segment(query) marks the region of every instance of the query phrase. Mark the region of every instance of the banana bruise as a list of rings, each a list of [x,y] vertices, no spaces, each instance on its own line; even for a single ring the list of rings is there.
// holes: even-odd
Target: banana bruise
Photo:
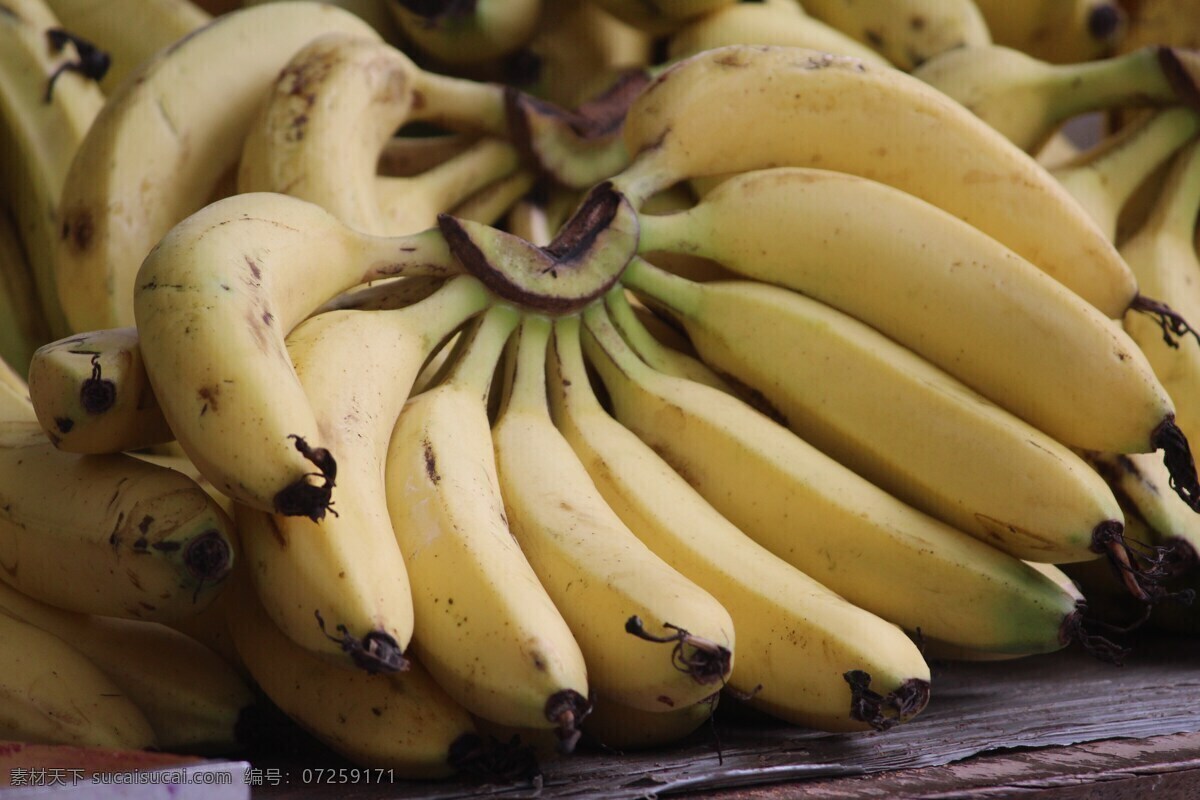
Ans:
[[[0,584],[0,611],[62,639],[98,667],[141,710],[152,727],[159,747],[192,753],[227,753],[246,744],[238,739],[238,721],[255,700],[248,686],[225,660],[195,640],[164,625],[151,622],[72,613],[45,604],[24,595],[5,584]]]
[[[0,184],[7,189],[0,206],[12,211],[29,266],[49,338],[63,336],[70,332],[56,285],[56,244],[63,218],[60,197],[73,158],[106,100],[88,72],[102,74],[102,59],[84,58],[87,45],[73,40],[43,0],[6,0],[0,19]]]
[[[486,307],[490,296],[476,279],[462,275],[428,298],[406,308],[387,311],[333,311],[308,318],[287,337],[288,352],[329,447],[339,454],[337,503],[320,522],[300,516],[272,515],[238,506],[238,523],[245,557],[264,608],[276,626],[297,644],[326,657],[345,659],[371,672],[404,669],[403,655],[413,633],[412,597],[407,571],[388,516],[384,470],[388,438],[402,410],[416,376],[429,354],[468,318]]]
[[[728,612],[712,595],[662,560],[631,531],[604,501],[580,460],[550,419],[544,369],[551,323],[543,317],[526,315],[510,355],[503,405],[492,430],[500,485],[510,529],[552,599],[573,632],[587,663],[589,686],[620,703],[647,711],[683,707],[709,696],[726,681],[735,663],[734,624]]]
[[[795,48],[732,46],[701,53],[667,68],[632,103],[622,128],[625,145],[635,161],[612,181],[638,207],[643,199],[683,179],[783,166],[814,167],[854,174],[888,184],[934,205],[980,229],[1084,297],[1109,317],[1120,317],[1135,299],[1137,283],[1113,246],[1072,198],[1037,162],[959,104],[919,80],[894,69],[877,69],[856,59]],[[718,108],[756,120],[745,130],[727,125]]]
[[[294,643],[273,626],[249,584],[249,575],[241,574],[230,586],[236,612],[228,614],[228,624],[239,655],[259,686],[279,709],[339,754],[355,762],[376,768],[393,769],[402,778],[435,778],[454,773],[453,753],[475,737],[470,715],[453,701],[415,661],[406,671],[374,675],[325,660]]]
[[[59,297],[73,332],[134,325],[134,278],[144,258],[171,227],[209,202],[223,176],[237,163],[243,140],[272,81],[295,52],[320,34],[343,32],[368,37],[376,36],[368,24],[353,14],[327,4],[307,1],[272,4],[230,12],[163,50],[132,73],[110,97],[81,144],[61,187],[61,218],[56,228],[55,273]]]
[[[151,725],[133,702],[92,662],[62,639],[0,611],[0,739],[19,742],[139,750],[157,746]]]
[[[721,514],[758,543],[853,604],[905,628],[962,645],[1002,652],[1048,652],[1068,644],[1078,615],[1073,598],[1027,564],[912,509],[840,465],[743,402],[705,386],[654,372],[627,349],[599,306],[585,311],[585,350],[607,388],[616,418],[655,450]],[[953,605],[943,602],[947,594],[958,599]]]
[[[754,706],[793,723],[828,731],[885,729],[920,712],[929,697],[929,671],[917,649],[898,627],[849,603],[751,540],[722,516],[646,444],[610,416],[595,398],[581,357],[577,317],[558,321],[549,359],[550,400],[555,422],[586,468],[601,495],[623,521],[656,554],[711,593],[730,613],[738,639],[737,661],[726,685]],[[851,672],[870,676],[868,684],[878,702],[862,704],[843,676]],[[679,720],[692,718],[688,713],[675,713]]]
[[[451,209],[477,191],[518,169],[519,156],[515,146],[494,138],[484,138],[418,175],[403,177],[376,176],[380,155],[397,130],[409,122],[421,119],[506,133],[502,96],[497,87],[476,87],[475,119],[464,118],[465,102],[444,87],[454,86],[460,95],[475,85],[423,72],[404,53],[379,40],[346,34],[330,34],[316,39],[296,52],[275,81],[243,144],[238,177],[239,192],[279,191],[316,203],[356,230],[378,235],[397,235],[417,232],[436,225],[436,215]]]
[[[697,284],[672,276],[636,258],[624,274],[626,285],[641,290],[679,319],[705,361],[750,388],[797,435],[900,500],[1019,558],[1055,563],[1096,558],[1098,541],[1123,520],[1120,509],[1105,483],[1070,449],[986,399],[919,356],[870,327],[803,294],[765,284],[743,281]]]
[[[515,310],[497,305],[477,325],[460,335],[446,379],[409,400],[391,436],[386,466],[387,498],[393,528],[410,576],[415,623],[412,650],[444,689],[475,715],[509,726],[557,730],[564,750],[570,752],[578,738],[577,722],[587,714],[588,670],[578,644],[510,532],[497,479],[486,405],[498,357],[516,322]]]
[[[796,168],[781,168],[741,174],[722,183],[691,210],[670,215],[641,217],[640,249],[685,251],[712,258],[742,276],[796,290],[854,317],[905,346],[996,403],[1066,445],[1115,452],[1147,452],[1162,448],[1177,477],[1177,489],[1190,503],[1200,508],[1200,492],[1187,443],[1174,421],[1174,405],[1141,352],[1122,329],[1081,298],[981,231],[912,196],[877,182],[838,172]]]
[[[29,391],[38,420],[50,441],[64,452],[86,454],[109,454],[140,449],[170,441],[174,438],[155,397],[142,362],[138,333],[135,328],[119,328],[77,334],[44,345],[35,352],[29,368]]]
[[[398,275],[449,275],[457,268],[437,230],[408,237],[373,237],[353,231],[318,206],[282,194],[241,194],[212,203],[173,227],[145,260],[136,280],[135,313],[143,362],[166,421],[192,462],[222,493],[260,510],[321,520],[332,499],[337,455],[322,446],[324,437],[286,351],[285,335],[331,297],[369,280]]]
[[[535,34],[544,0],[478,0],[465,4],[428,2],[424,0],[390,0],[387,4],[395,22],[403,34],[417,49],[446,63],[455,65],[480,63],[510,55],[525,46]]]

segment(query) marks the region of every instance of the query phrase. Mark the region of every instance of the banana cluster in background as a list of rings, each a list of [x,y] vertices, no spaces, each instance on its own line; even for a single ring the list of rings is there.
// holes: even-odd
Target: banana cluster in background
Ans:
[[[1103,631],[1133,624],[1195,634],[1200,573],[1200,484],[1190,444],[1200,440],[1200,177],[1200,7],[1177,0],[897,0],[585,0],[338,0],[0,0],[0,698],[0,739],[225,755],[262,738],[272,706],[346,758],[418,779],[464,772],[511,778],[590,741],[615,750],[665,746],[701,729],[723,698],[822,731],[888,731],[938,701],[927,660],[1032,657],[1074,645],[1116,661],[1125,651]],[[1093,142],[1065,132],[1090,119]]]

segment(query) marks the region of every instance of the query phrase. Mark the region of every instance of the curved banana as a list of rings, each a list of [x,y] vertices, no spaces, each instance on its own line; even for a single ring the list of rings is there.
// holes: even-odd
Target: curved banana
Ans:
[[[713,594],[730,612],[738,640],[737,661],[727,684],[748,698],[747,703],[794,723],[825,730],[860,730],[872,725],[882,728],[919,712],[928,698],[929,671],[916,648],[898,627],[850,604],[751,540],[724,518],[647,445],[604,411],[592,392],[580,351],[578,318],[564,318],[557,323],[549,361],[550,400],[555,422],[586,468],[601,495],[623,521],[656,554]],[[855,670],[869,674],[880,704],[861,714],[843,674]]]
[[[29,393],[40,423],[52,443],[65,452],[87,454],[105,454],[140,449],[173,440],[174,436],[164,418],[149,383],[142,360],[137,331],[133,328],[120,328],[77,334],[42,346],[35,352],[29,368]]]
[[[322,0],[357,15],[368,23],[387,42],[400,42],[401,36],[392,14],[387,6],[391,4],[392,0]],[[290,2],[294,0],[239,0],[235,0],[241,8],[275,2]]]
[[[1178,444],[1171,400],[1132,341],[1098,310],[977,229],[908,194],[876,182],[839,172],[794,168],[745,173],[723,182],[692,209],[676,214],[640,217],[640,249],[683,251],[709,257],[744,276],[794,289],[852,316],[883,333],[1059,441],[1079,447],[1117,452],[1143,452],[1161,448],[1186,453]]]
[[[836,460],[904,502],[1017,557],[1054,563],[1092,559],[1105,549],[1101,543],[1123,524],[1120,508],[1103,481],[1067,447],[980,396],[962,383],[876,330],[801,293],[754,282],[691,283],[635,259],[624,275],[626,285],[653,298],[682,322],[703,360],[758,392],[792,431]]]
[[[520,158],[514,145],[487,137],[417,176],[406,177],[376,176],[380,154],[397,130],[411,120],[438,119],[443,109],[443,85],[464,86],[468,84],[422,71],[400,51],[380,41],[348,34],[332,34],[318,38],[298,51],[279,74],[243,144],[238,179],[239,192],[274,191],[283,192],[320,205],[353,229],[377,235],[402,235],[434,227],[437,215],[450,209],[474,193],[517,169]],[[504,132],[504,117],[491,121],[491,128]],[[480,87],[492,97],[500,97],[494,90]],[[501,113],[504,107],[496,101],[492,106]]]
[[[1116,0],[974,0],[986,21],[995,43],[1023,51],[1036,58],[1058,63],[1073,63],[1088,61],[1110,55],[1122,40],[1127,28],[1127,13]],[[1142,44],[1174,44],[1163,38],[1146,39]]]
[[[474,740],[474,727],[468,713],[452,700],[415,661],[405,672],[373,675],[327,661],[298,646],[275,628],[254,594],[247,574],[233,580],[228,626],[240,656],[256,682],[276,706],[335,751],[357,763],[374,768],[394,769],[399,778],[439,778],[454,773],[453,754],[466,741]]]
[[[0,208],[0,359],[23,375],[27,374],[29,364],[35,350],[51,338],[34,282],[34,278],[12,218],[6,209]]]
[[[26,594],[60,608],[82,612],[139,619],[162,620],[185,615],[205,606],[218,592],[234,561],[232,523],[199,486],[181,474],[125,455],[81,456],[61,452],[46,444],[0,449],[0,579]]]
[[[733,4],[739,0],[594,0],[595,4],[610,14],[630,25],[656,35],[666,34],[676,30],[690,20],[701,17]]]
[[[284,336],[319,306],[345,289],[376,278],[413,274],[445,274],[458,270],[438,230],[407,237],[371,237],[351,230],[318,206],[282,194],[244,193],[210,204],[173,227],[146,259],[136,278],[135,311],[143,362],[166,421],[192,462],[222,493],[260,510],[320,520],[332,499],[337,453],[330,452],[286,351]]]
[[[908,192],[970,223],[1073,289],[1110,317],[1122,316],[1137,294],[1136,280],[1113,247],[1083,210],[1041,166],[960,105],[920,81],[897,70],[878,69],[857,60],[793,48],[734,46],[700,53],[669,68],[639,95],[624,119],[623,137],[634,162],[612,181],[638,207],[643,199],[686,178],[730,173],[779,166],[812,166],[865,176]],[[711,113],[715,107],[756,121],[753,126],[728,126],[727,115]]]
[[[710,697],[682,708],[651,712],[618,704],[601,696],[595,698],[593,712],[584,720],[583,729],[586,736],[604,749],[620,751],[634,751],[660,747],[679,742],[709,723],[720,699],[720,694],[716,693]]]
[[[672,465],[716,510],[758,543],[853,604],[907,629],[962,645],[1002,652],[1047,652],[1067,644],[1077,615],[1073,598],[1023,562],[917,512],[856,475],[739,400],[705,386],[654,372],[626,347],[600,306],[585,311],[585,350],[607,388],[615,416]]]
[[[19,372],[5,361],[0,358],[0,430],[4,430],[8,426],[15,426],[19,429],[27,429],[30,421],[36,421],[36,417],[29,394],[29,390],[25,380]]]
[[[144,258],[172,226],[209,202],[223,176],[238,162],[242,142],[271,83],[296,50],[321,34],[336,32],[375,37],[370,26],[355,15],[324,3],[301,1],[238,10],[222,16],[137,69],[108,100],[61,182],[61,215],[54,229],[56,290],[49,293],[61,302],[72,330],[57,334],[134,325],[133,301],[135,276]]]
[[[59,337],[71,332],[56,287],[56,247],[61,226],[65,221],[59,197],[74,157],[105,100],[100,90],[84,72],[70,68],[84,63],[73,40],[51,32],[61,30],[61,24],[43,0],[11,0],[0,15],[0,183],[6,190],[0,206],[9,208],[15,218],[50,337]]]
[[[1149,47],[1121,56],[1098,61],[1056,66],[1011,48],[996,45],[979,48],[963,48],[947,52],[916,69],[913,75],[952,97],[1023,150],[1035,153],[1061,123],[1078,114],[1130,105],[1163,105],[1185,103],[1194,107],[1200,102],[1200,55],[1174,48]]]
[[[545,363],[551,323],[542,316],[525,316],[508,368],[504,401],[492,431],[500,485],[510,529],[573,632],[586,659],[590,687],[620,703],[648,711],[689,705],[711,695],[725,681],[735,660],[733,620],[716,599],[649,550],[607,505],[568,442],[553,426],[547,402]]]
[[[221,657],[188,636],[158,623],[79,614],[45,605],[0,582],[0,611],[64,640],[99,668],[145,715],[161,748],[193,753],[227,753],[248,743],[239,740],[238,721],[255,700],[247,684]]]
[[[802,47],[819,51],[855,57],[880,67],[890,67],[891,63],[869,46],[816,18],[801,12],[798,7],[764,3],[735,3],[695,19],[669,37],[668,56],[672,59],[679,59],[713,48],[736,44],[752,44]]]
[[[536,31],[543,0],[475,0],[469,3],[442,3],[426,0],[389,0],[387,5],[403,35],[419,50],[449,64],[474,64],[502,57],[515,52],[528,43]]]
[[[110,56],[110,67],[98,85],[109,95],[134,70],[164,48],[173,44],[212,21],[213,17],[190,0],[45,0],[67,30],[93,43]]]
[[[500,493],[485,405],[499,356],[517,320],[511,307],[494,306],[473,329],[459,337],[461,345],[446,379],[408,401],[392,434],[386,468],[388,508],[412,583],[415,628],[412,650],[444,689],[472,713],[501,724],[532,728],[557,728],[567,751],[578,737],[576,722],[587,714],[588,670],[578,644],[510,532]]]
[[[854,0],[804,0],[801,4],[805,12],[872,48],[901,70],[910,71],[944,52],[989,45],[993,41],[985,20],[972,0],[890,0],[886,2],[858,2]]]
[[[0,738],[10,741],[138,750],[157,746],[153,731],[145,716],[95,664],[60,638],[4,613],[0,613]]]
[[[287,337],[287,349],[329,448],[338,454],[337,500],[330,513],[317,522],[302,516],[272,515],[238,505],[238,525],[246,560],[264,608],[282,633],[312,652],[353,661],[369,671],[401,669],[413,629],[413,603],[408,575],[388,514],[384,468],[388,439],[423,363],[432,351],[462,323],[488,305],[490,295],[476,279],[462,275],[422,302],[394,311],[335,311],[308,318]]]

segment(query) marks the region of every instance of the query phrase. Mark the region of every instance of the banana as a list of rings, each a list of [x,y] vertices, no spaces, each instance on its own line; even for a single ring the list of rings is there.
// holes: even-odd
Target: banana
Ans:
[[[1073,289],[1110,317],[1119,318],[1137,295],[1136,281],[1116,250],[1074,200],[1041,166],[956,102],[918,80],[897,70],[877,69],[857,60],[793,48],[733,46],[700,53],[666,70],[636,98],[625,118],[622,137],[634,161],[612,181],[637,207],[647,197],[683,179],[781,166],[812,166],[864,176],[910,193],[973,225]],[[730,114],[756,121],[751,127],[726,124]]]
[[[1117,48],[1122,52],[1148,45],[1166,44],[1179,47],[1194,49],[1200,47],[1200,32],[1195,24],[1200,7],[1196,0],[1139,0],[1123,5],[1129,16],[1127,29]]]
[[[805,12],[872,48],[901,70],[910,71],[944,52],[989,45],[992,40],[985,20],[972,0],[892,0],[888,2],[857,2],[853,0],[804,0],[801,4]]]
[[[1093,218],[1110,240],[1116,241],[1119,217],[1135,193],[1151,175],[1200,130],[1200,115],[1190,109],[1175,108],[1160,111],[1126,126],[1074,160],[1051,171],[1054,176]],[[1135,269],[1140,292],[1145,290],[1148,295],[1164,301],[1143,285]]]
[[[458,702],[478,716],[512,727],[556,728],[568,752],[578,738],[577,721],[586,715],[589,675],[579,645],[511,535],[500,494],[486,410],[487,397],[500,353],[516,322],[514,310],[498,304],[474,328],[460,337],[459,353],[446,379],[409,400],[391,435],[386,466],[387,500],[394,530],[410,574],[415,621],[412,649],[441,686]]]
[[[209,202],[223,176],[237,163],[243,140],[271,83],[293,54],[316,36],[336,32],[376,37],[369,25],[353,14],[323,3],[296,1],[244,9],[224,15],[136,69],[112,95],[79,147],[61,186],[61,215],[54,228],[56,288],[47,295],[60,301],[72,329],[54,335],[134,325],[133,301],[135,276],[144,258],[172,226]]]
[[[64,219],[59,197],[74,156],[105,100],[98,86],[82,71],[84,62],[74,41],[52,32],[61,30],[60,23],[43,0],[6,0],[0,19],[0,185],[6,188],[0,207],[8,207],[15,218],[50,337],[59,337],[70,332],[57,294],[55,275],[55,248]]]
[[[1079,114],[1131,105],[1172,105],[1182,103],[1195,106],[1198,100],[1196,82],[1200,72],[1200,56],[1187,51],[1163,47],[1149,47],[1118,57],[1076,64],[1054,65],[1011,48],[994,45],[990,47],[950,51],[916,69],[912,74],[952,97],[1023,150],[1035,153],[1064,121]]]
[[[4,360],[0,358],[0,431],[7,431],[8,426],[13,426],[16,430],[27,429],[30,421],[37,421],[25,380],[17,370]]]
[[[233,526],[223,511],[194,483],[179,473],[125,455],[83,456],[60,452],[48,443],[0,450],[0,578],[25,594],[55,606],[73,611],[148,620],[165,620],[201,609],[216,595],[234,563]]]
[[[1114,452],[1143,452],[1161,448],[1180,461],[1180,480],[1192,486],[1186,462],[1189,457],[1173,422],[1174,406],[1133,341],[1098,310],[977,229],[912,196],[885,185],[843,173],[796,167],[745,173],[723,182],[692,209],[676,214],[640,217],[640,249],[682,251],[708,257],[746,277],[791,288],[852,316],[908,348],[999,405],[1065,444]]]
[[[600,493],[625,524],[660,557],[713,594],[730,611],[738,641],[737,661],[727,686],[750,699],[746,702],[796,724],[832,731],[885,727],[919,712],[928,698],[929,671],[911,641],[894,625],[847,602],[748,538],[715,510],[644,442],[609,416],[593,395],[580,351],[578,318],[564,318],[557,323],[549,361],[550,400],[555,422],[582,461]],[[855,669],[869,675],[880,702],[860,713],[844,674]]]
[[[6,208],[0,208],[0,360],[14,368],[22,377],[27,373],[30,361],[35,350],[51,338],[36,291],[32,273],[13,220]]]
[[[735,3],[695,19],[668,39],[668,55],[670,59],[678,59],[721,46],[740,44],[795,46],[825,52],[855,57],[880,67],[890,66],[890,62],[870,47],[816,18],[801,12],[799,8],[786,5],[759,3]]]
[[[691,283],[636,260],[625,271],[625,284],[650,296],[681,321],[703,360],[758,392],[792,431],[817,448],[904,502],[1017,557],[1051,563],[1093,559],[1122,522],[1120,508],[1103,481],[1067,447],[980,396],[954,378],[872,328],[798,292],[752,282]]]
[[[1186,318],[1200,320],[1200,264],[1195,243],[1197,215],[1200,211],[1200,145],[1194,141],[1176,156],[1146,222],[1121,247],[1121,253],[1137,276],[1140,285]],[[1125,329],[1147,357],[1155,373],[1176,403],[1178,424],[1185,434],[1200,438],[1200,349],[1192,346],[1173,346],[1160,327],[1136,314],[1127,314],[1124,320]]]
[[[1127,14],[1116,0],[974,0],[986,21],[996,43],[1023,51],[1036,58],[1058,63],[1073,63],[1091,60],[1111,55],[1126,32]],[[1169,43],[1165,38],[1146,39],[1143,44]]]
[[[514,145],[487,137],[418,176],[377,178],[377,165],[385,145],[408,120],[437,118],[446,106],[440,86],[466,84],[419,70],[403,53],[379,40],[333,33],[318,38],[298,51],[279,75],[244,142],[238,177],[239,192],[278,191],[318,204],[356,230],[377,235],[404,235],[434,226],[437,217],[487,185],[517,170],[519,159]],[[502,129],[503,122],[493,122],[490,127]]]
[[[388,139],[379,155],[377,170],[378,175],[394,177],[410,177],[426,171],[463,152],[480,138],[477,134],[461,132],[435,135],[396,135]]]
[[[363,19],[387,42],[398,42],[400,38],[400,33],[392,14],[387,7],[393,0],[322,0],[348,11]],[[240,7],[247,7],[274,2],[290,2],[290,0],[241,0]]]
[[[705,386],[654,372],[628,349],[599,306],[585,311],[585,350],[608,390],[616,418],[662,456],[721,514],[758,543],[853,604],[905,628],[957,644],[1002,652],[1047,652],[1067,644],[1077,615],[1073,598],[1027,564],[908,507],[823,454],[743,402]]]
[[[238,526],[247,563],[263,606],[275,625],[289,638],[312,652],[349,660],[368,670],[399,670],[413,631],[413,601],[407,572],[388,514],[384,469],[388,439],[424,360],[442,341],[487,305],[489,294],[476,279],[462,275],[428,298],[406,308],[390,311],[335,311],[308,318],[287,337],[288,351],[328,446],[338,453],[338,501],[320,522],[301,516],[273,515],[238,506]]]
[[[726,680],[735,661],[733,620],[714,597],[652,553],[607,505],[568,442],[555,428],[548,408],[545,367],[550,320],[529,314],[524,320],[508,365],[504,401],[492,431],[501,490],[510,529],[580,644],[587,666],[590,687],[623,705],[650,711],[687,706],[711,695]]]
[[[543,0],[474,0],[468,3],[430,2],[426,0],[389,0],[387,5],[403,35],[419,50],[448,64],[475,64],[513,54],[527,44],[536,31]]]
[[[324,438],[287,354],[284,337],[313,311],[339,292],[373,279],[412,274],[448,274],[458,268],[437,230],[408,237],[373,237],[350,230],[322,208],[282,194],[243,193],[211,204],[174,226],[147,257],[136,279],[135,313],[143,362],[166,421],[192,462],[223,493],[259,510],[320,520],[332,498],[337,455],[321,446]]]
[[[717,11],[722,8],[732,5],[739,0],[593,0],[597,6],[626,23],[652,34],[659,35],[671,33],[689,21]]]
[[[137,750],[157,746],[153,731],[145,716],[95,664],[58,637],[0,612],[0,738],[11,741]]]
[[[679,742],[709,723],[720,699],[718,693],[696,703],[678,709],[650,712],[621,705],[603,697],[596,697],[593,710],[582,724],[586,736],[604,749],[620,751],[634,751],[661,747]]]
[[[105,454],[140,449],[174,439],[149,384],[142,361],[137,331],[133,328],[119,328],[78,334],[42,346],[35,352],[29,368],[29,393],[40,423],[47,436],[56,447],[67,452],[86,454]]]
[[[109,94],[132,72],[162,49],[173,44],[212,21],[213,16],[189,0],[45,0],[67,30],[93,43],[110,56],[110,67],[99,84],[104,94]]]
[[[233,580],[228,625],[239,654],[257,683],[275,705],[336,752],[366,767],[392,769],[401,778],[435,778],[454,773],[453,753],[475,737],[470,715],[443,692],[424,669],[413,661],[405,672],[373,675],[327,661],[297,645],[275,628],[254,594],[248,575],[242,573]]]
[[[0,612],[62,639],[95,665],[146,715],[160,747],[190,753],[227,753],[247,743],[238,738],[238,723],[255,700],[245,682],[222,658],[188,636],[158,623],[79,614],[57,609],[26,596],[0,582]]]
[[[1036,161],[1044,167],[1051,170],[1064,165],[1078,158],[1084,150],[1065,129],[1059,128],[1035,154]]]

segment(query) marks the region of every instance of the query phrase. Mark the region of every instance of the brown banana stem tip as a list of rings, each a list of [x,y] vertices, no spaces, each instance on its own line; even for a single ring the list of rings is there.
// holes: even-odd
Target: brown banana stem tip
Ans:
[[[884,731],[901,722],[905,722],[925,708],[930,696],[930,682],[920,679],[909,679],[893,692],[882,695],[870,689],[871,675],[864,670],[850,670],[843,674],[844,680],[849,684],[851,691],[850,718],[865,723],[877,731]]]
[[[318,473],[308,473],[276,494],[274,500],[275,512],[287,516],[304,516],[317,523],[323,519],[327,511],[337,516],[331,497],[337,470],[335,458],[324,448],[311,448],[302,437],[292,434],[287,437],[295,440],[296,449],[318,469]],[[315,485],[308,482],[309,477],[319,477],[325,482],[320,485]]]
[[[657,643],[673,643],[672,660],[676,668],[692,676],[701,685],[722,683],[731,670],[732,655],[730,650],[710,640],[691,634],[683,628],[665,622],[662,626],[676,632],[662,637],[652,635],[644,629],[644,623],[637,615],[629,617],[625,625],[625,631],[646,641]]]
[[[1101,635],[1089,633],[1086,629],[1086,625],[1099,626],[1118,633],[1128,633],[1138,628],[1148,619],[1152,606],[1146,605],[1142,614],[1139,618],[1124,626],[1115,626],[1087,616],[1088,608],[1085,600],[1078,600],[1074,611],[1067,615],[1061,624],[1059,638],[1061,643],[1066,646],[1075,641],[1079,642],[1086,653],[1100,660],[1118,666],[1122,665],[1124,658],[1131,652],[1130,648],[1124,647]]]
[[[340,623],[336,628],[338,635],[327,633],[325,621],[319,610],[314,610],[316,621],[322,632],[327,638],[339,644],[344,652],[348,654],[356,666],[370,674],[399,672],[408,670],[411,662],[404,657],[401,648],[392,636],[382,631],[370,631],[359,640],[350,634],[346,625]]]
[[[548,720],[556,725],[555,733],[559,741],[558,748],[561,754],[571,754],[582,735],[578,725],[591,713],[593,706],[589,699],[585,698],[575,690],[565,689],[551,695],[545,706],[545,715]]]
[[[230,544],[216,529],[210,529],[191,539],[184,550],[182,560],[189,573],[199,581],[215,582],[223,578],[229,573],[232,562],[232,554]]]
[[[116,386],[111,380],[102,378],[102,370],[99,362],[100,354],[94,354],[91,360],[92,369],[91,376],[83,381],[80,388],[80,400],[82,408],[89,414],[99,414],[109,410],[116,402]]]
[[[1194,109],[1200,108],[1200,87],[1197,82],[1200,77],[1200,60],[1195,52],[1184,48],[1177,48],[1166,46],[1158,46],[1156,53],[1160,68],[1168,83],[1184,105]]]
[[[1152,448],[1163,451],[1163,460],[1170,476],[1170,487],[1192,510],[1200,513],[1200,485],[1193,457],[1186,437],[1172,415],[1165,418],[1152,433],[1150,443]]]
[[[448,761],[456,771],[490,781],[519,782],[528,782],[540,785],[542,778],[542,770],[532,747],[521,741],[519,735],[513,735],[506,743],[492,736],[484,737],[476,733],[465,733],[452,742],[448,751]]]
[[[1129,309],[1152,317],[1162,330],[1163,340],[1170,348],[1178,348],[1179,344],[1176,337],[1181,337],[1190,335],[1200,342],[1200,334],[1181,315],[1166,304],[1148,297],[1138,294],[1130,304]]]

